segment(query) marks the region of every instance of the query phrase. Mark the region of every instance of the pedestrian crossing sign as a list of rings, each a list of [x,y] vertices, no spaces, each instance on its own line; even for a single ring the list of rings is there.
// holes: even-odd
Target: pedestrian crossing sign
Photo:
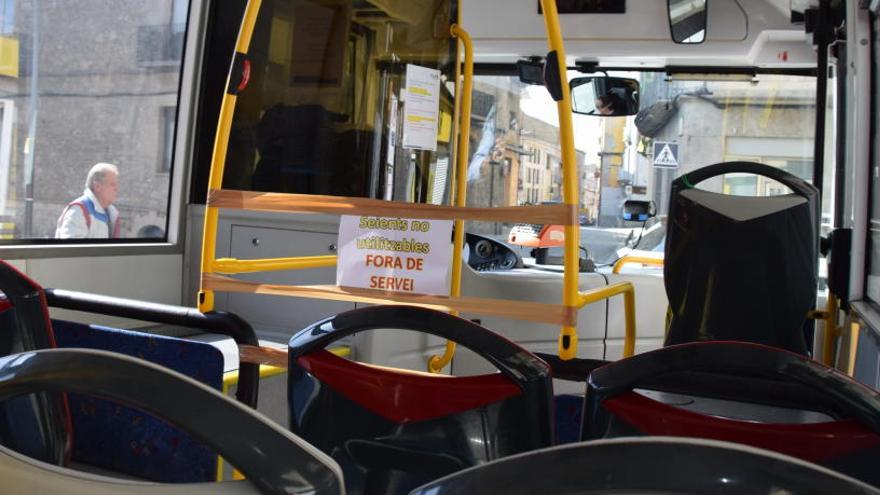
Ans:
[[[678,168],[679,164],[679,150],[678,143],[659,141],[653,141],[653,163],[654,167],[667,168]]]

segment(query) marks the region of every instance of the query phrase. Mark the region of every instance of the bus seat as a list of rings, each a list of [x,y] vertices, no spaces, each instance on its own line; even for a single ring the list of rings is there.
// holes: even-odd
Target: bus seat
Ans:
[[[880,487],[880,472],[875,468],[880,459],[880,398],[877,393],[838,372],[802,355],[772,347],[742,342],[704,342],[671,346],[611,363],[592,372],[587,382],[581,440],[638,435],[695,437],[740,443],[775,451],[828,467]]]
[[[424,483],[464,468],[494,459],[552,445],[552,386],[549,367],[528,351],[474,323],[448,314],[422,308],[401,306],[375,306],[349,311],[318,322],[292,337],[289,344],[289,394],[292,431],[334,458],[343,467],[347,494],[402,494]],[[454,341],[476,352],[495,366],[501,372],[482,376],[452,377],[367,365],[339,358],[324,350],[335,341],[355,333],[375,329],[399,329],[431,334]]]
[[[69,461],[72,442],[68,404],[64,396],[57,394],[38,393],[11,399],[0,404],[0,443],[17,452],[50,464],[63,465]],[[44,291],[42,287],[8,263],[0,259],[0,357],[26,351],[56,348],[55,337],[49,318]]]
[[[51,349],[23,352],[0,358],[0,403],[23,393],[53,392],[98,395],[148,412],[203,440],[211,448],[238,467],[247,481],[224,483],[161,484],[120,479],[116,473],[83,473],[35,461],[0,447],[0,474],[3,495],[48,494],[130,495],[139,494],[291,494],[338,495],[343,494],[341,469],[330,458],[280,426],[203,384],[162,367],[122,354],[90,349]]]
[[[760,343],[807,355],[810,348],[805,322],[816,301],[819,211],[819,193],[813,185],[778,168],[751,162],[726,162],[702,168],[679,177],[672,183],[665,250],[664,279],[671,312],[665,345],[708,340],[732,340]],[[792,194],[764,197],[749,197],[715,193],[696,188],[701,181],[731,173],[748,173],[773,179],[792,190]]]
[[[557,494],[666,494],[699,493],[703,495],[804,494],[829,494],[876,495],[879,491],[859,481],[805,462],[772,452],[731,443],[693,439],[655,437],[601,440],[548,448],[485,464],[444,478],[418,488],[409,495],[501,494],[508,495]]]
[[[189,482],[212,481],[216,479],[217,457],[212,450],[175,427],[144,412],[94,397],[69,394],[68,398],[70,405],[74,435],[72,461],[152,481],[184,483]],[[89,325],[61,320],[53,320],[57,346],[63,348],[86,348],[110,351],[139,358],[179,372],[218,391],[222,388],[224,360],[221,352],[211,344],[95,325]]]

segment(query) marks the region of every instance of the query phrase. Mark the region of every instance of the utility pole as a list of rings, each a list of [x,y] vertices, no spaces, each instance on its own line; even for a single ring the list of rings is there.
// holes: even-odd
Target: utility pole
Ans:
[[[36,132],[39,101],[38,85],[39,53],[39,0],[32,0],[32,34],[29,108],[28,117],[29,121],[28,134],[25,144],[24,178],[25,182],[25,204],[24,237],[29,238],[33,237],[34,179],[34,163]]]

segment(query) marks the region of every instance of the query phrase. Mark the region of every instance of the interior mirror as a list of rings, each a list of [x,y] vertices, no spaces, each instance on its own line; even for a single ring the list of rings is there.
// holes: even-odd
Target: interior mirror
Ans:
[[[639,110],[639,82],[633,79],[602,76],[574,78],[569,83],[571,90],[573,112],[578,114],[604,116],[620,116],[635,115]]]
[[[707,20],[707,0],[667,0],[668,6],[668,14],[671,33],[672,38],[675,43],[701,43],[705,41]]]
[[[653,201],[637,200],[628,200],[624,203],[622,216],[624,220],[631,221],[638,221],[642,222],[646,221],[650,218],[655,216],[656,212],[655,211]]]
[[[543,74],[544,66],[543,60],[539,57],[526,60],[520,60],[516,62],[519,79],[522,83],[532,85],[544,85],[544,78]]]

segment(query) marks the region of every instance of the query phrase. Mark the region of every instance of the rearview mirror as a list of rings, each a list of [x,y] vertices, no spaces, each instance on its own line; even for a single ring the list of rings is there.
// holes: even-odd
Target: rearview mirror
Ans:
[[[707,0],[667,0],[668,4],[668,15],[672,39],[676,43],[690,44],[701,43],[705,41],[707,20]]]
[[[602,116],[620,116],[635,115],[639,109],[639,84],[637,80],[625,78],[593,76],[573,79],[569,83],[571,90],[573,112],[578,114]]]
[[[624,220],[631,221],[638,221],[642,222],[646,221],[650,218],[655,216],[656,212],[652,201],[636,200],[628,200],[624,203],[622,216]]]

